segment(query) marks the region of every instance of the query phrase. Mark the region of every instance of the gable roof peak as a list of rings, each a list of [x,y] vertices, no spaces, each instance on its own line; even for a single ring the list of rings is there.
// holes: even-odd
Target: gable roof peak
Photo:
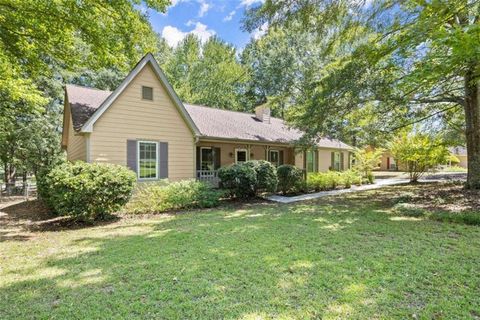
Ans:
[[[195,136],[199,135],[199,131],[179,98],[169,83],[166,77],[152,53],[147,53],[135,66],[121,83],[108,97],[85,123],[80,130],[82,132],[92,132],[94,124],[101,116],[112,104],[131,82],[143,69],[147,64],[151,65],[160,82],[165,88],[173,103]]]

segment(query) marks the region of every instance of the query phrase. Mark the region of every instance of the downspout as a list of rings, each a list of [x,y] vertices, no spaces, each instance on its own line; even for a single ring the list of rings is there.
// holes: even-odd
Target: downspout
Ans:
[[[90,145],[90,133],[86,133],[85,135],[86,145],[86,162],[89,163],[91,162],[90,156],[91,158]]]

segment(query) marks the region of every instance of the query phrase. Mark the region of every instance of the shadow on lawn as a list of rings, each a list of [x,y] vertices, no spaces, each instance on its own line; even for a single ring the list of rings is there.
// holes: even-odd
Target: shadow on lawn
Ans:
[[[432,297],[425,297],[424,292],[430,288],[445,286],[452,290],[449,272],[459,272],[466,257],[454,249],[459,241],[465,241],[466,236],[460,232],[456,238],[446,239],[442,225],[434,224],[426,227],[424,222],[392,221],[378,208],[370,209],[359,201],[355,207],[348,203],[330,203],[328,199],[324,204],[270,205],[195,212],[159,221],[120,226],[104,226],[101,232],[72,241],[65,253],[46,257],[40,264],[33,267],[19,267],[11,284],[1,289],[0,298],[10,309],[0,311],[7,318],[20,318],[34,314],[40,317],[63,317],[73,314],[79,318],[210,318],[287,317],[300,318],[385,316],[410,317],[414,313],[421,312]],[[397,297],[395,313],[389,314],[392,296]],[[447,276],[441,279],[434,274],[443,273]],[[412,283],[412,279],[422,279],[421,283]],[[450,243],[447,249],[437,244]],[[444,250],[451,250],[447,258]]]
[[[30,240],[34,234],[30,232],[61,231],[79,229],[108,224],[119,220],[118,216],[112,216],[108,219],[104,221],[92,223],[84,222],[80,222],[71,217],[60,217],[53,214],[40,200],[33,200],[29,201],[20,201],[0,208],[0,242],[5,241],[23,241]]]

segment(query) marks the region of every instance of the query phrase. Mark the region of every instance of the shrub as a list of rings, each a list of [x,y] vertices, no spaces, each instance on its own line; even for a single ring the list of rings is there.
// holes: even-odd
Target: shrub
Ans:
[[[278,182],[277,172],[275,167],[270,162],[263,160],[256,161],[249,161],[244,164],[250,166],[255,170],[256,174],[257,181],[255,187],[255,194],[262,191],[271,192],[275,192],[277,188]]]
[[[441,137],[418,133],[404,133],[391,143],[390,149],[395,158],[406,167],[406,171],[408,172],[412,183],[416,182],[429,170],[442,163],[445,163],[447,158],[450,154]]]
[[[319,191],[326,190],[331,190],[336,188],[339,186],[343,186],[346,188],[350,188],[352,184],[360,185],[362,181],[361,175],[356,171],[350,170],[342,172],[330,171],[326,172],[310,173],[307,177],[307,186],[309,190]]]
[[[352,170],[347,170],[342,173],[343,177],[343,183],[346,189],[347,188],[351,188],[352,185],[361,185],[362,183],[362,179],[361,175],[358,171]]]
[[[367,177],[366,177],[369,184],[373,184],[375,181],[375,177],[373,173],[371,172],[370,171],[367,175]]]
[[[71,163],[67,162],[55,167],[47,173],[40,176],[38,182],[39,194],[49,207],[55,211],[58,215],[70,215],[75,217],[80,220],[98,219],[103,217],[120,209],[129,200],[136,183],[136,175],[128,169],[122,166],[110,164],[93,164],[82,162]]]
[[[255,170],[251,164],[246,164],[234,164],[230,166],[220,168],[218,172],[218,176],[220,180],[220,186],[225,189],[230,193],[230,196],[234,196],[240,198],[245,198],[255,196],[256,189],[257,183],[257,174]]]
[[[278,184],[278,189],[284,194],[293,192],[297,192],[303,189],[304,187],[303,171],[295,166],[289,165],[282,165],[277,168]]]
[[[185,181],[171,182],[165,181],[149,183],[139,186],[132,199],[127,205],[125,211],[129,213],[158,213],[173,210],[197,208],[208,208],[217,206],[224,192],[213,188],[211,184],[194,180],[183,180]]]

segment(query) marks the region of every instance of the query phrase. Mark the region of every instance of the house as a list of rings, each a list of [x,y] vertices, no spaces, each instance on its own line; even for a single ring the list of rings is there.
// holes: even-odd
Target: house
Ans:
[[[382,155],[378,170],[383,171],[398,171],[399,169],[399,165],[398,161],[394,158],[392,153],[388,150],[385,150],[385,151]]]
[[[457,165],[464,168],[468,169],[468,165],[467,150],[465,147],[461,146],[458,146],[449,148],[450,153],[453,155],[460,161]],[[451,165],[451,164],[452,163],[448,164]]]
[[[270,109],[258,107],[255,114],[216,109],[203,106],[183,104],[168,82],[164,74],[151,54],[147,54],[134,68],[114,92],[106,91],[72,85],[67,85],[65,89],[65,99],[62,144],[70,161],[82,160],[88,162],[100,162],[124,165],[136,172],[139,180],[145,181],[166,178],[173,180],[195,178],[208,180],[216,178],[216,172],[219,167],[250,160],[268,160],[276,165],[293,164],[307,172],[348,169],[351,147],[341,141],[323,138],[319,140],[316,146],[308,150],[295,149],[294,142],[302,136],[302,132],[287,127],[283,120],[270,116]]]

